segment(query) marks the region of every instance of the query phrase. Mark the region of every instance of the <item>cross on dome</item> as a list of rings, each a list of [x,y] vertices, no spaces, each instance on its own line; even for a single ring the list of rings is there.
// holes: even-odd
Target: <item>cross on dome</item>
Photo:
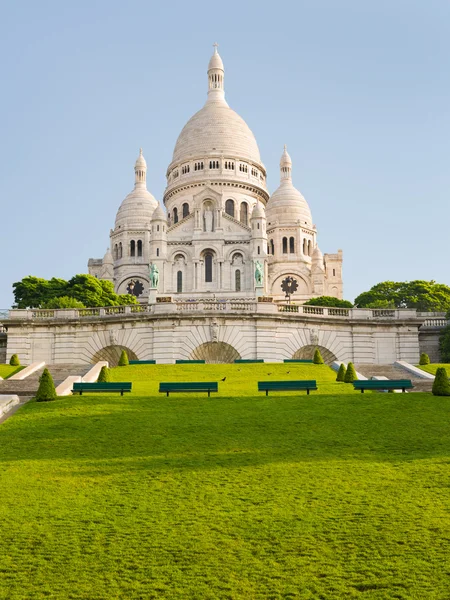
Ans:
[[[218,47],[219,45],[216,41],[213,45],[214,49],[214,53],[217,54],[218,52]]]

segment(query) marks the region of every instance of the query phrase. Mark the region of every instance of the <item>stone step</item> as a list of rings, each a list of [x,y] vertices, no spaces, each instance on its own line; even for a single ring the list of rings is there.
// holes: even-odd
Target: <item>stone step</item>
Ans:
[[[11,381],[7,379],[0,381],[0,394],[15,394],[21,397],[27,397],[34,396],[37,391],[39,384],[39,378],[44,370],[42,369],[22,380]],[[52,376],[56,387],[70,375],[83,376],[92,368],[92,365],[85,365],[65,363],[64,364],[46,365]]]
[[[410,379],[415,387],[410,392],[431,392],[433,381],[431,380],[427,380],[416,377],[408,371],[398,366],[392,365],[356,364],[355,366],[356,370],[369,379],[375,376],[383,376],[389,379]]]

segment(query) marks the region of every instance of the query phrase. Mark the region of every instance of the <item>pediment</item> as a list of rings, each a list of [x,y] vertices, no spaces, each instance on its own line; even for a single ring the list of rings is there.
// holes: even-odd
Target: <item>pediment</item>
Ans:
[[[193,196],[194,202],[197,207],[200,203],[207,199],[211,199],[220,202],[222,195],[210,186],[207,185],[198,193]]]

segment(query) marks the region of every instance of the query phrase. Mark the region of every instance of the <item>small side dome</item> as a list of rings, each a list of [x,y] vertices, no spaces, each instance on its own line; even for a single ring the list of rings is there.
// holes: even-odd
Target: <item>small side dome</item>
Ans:
[[[111,253],[109,248],[108,248],[103,258],[102,263],[104,265],[110,264],[112,265],[114,263],[112,254]]]
[[[318,245],[314,249],[312,256],[312,260],[318,260],[323,261],[323,255]]]
[[[166,221],[166,215],[160,204],[158,202],[158,204],[152,215],[152,220],[161,220]]]
[[[141,147],[140,149],[140,153],[137,159],[135,164],[135,168],[147,168],[147,164],[145,159],[143,155],[143,151]]]
[[[214,44],[214,52],[209,62],[208,67],[208,71],[215,69],[220,69],[224,72],[224,67],[223,62],[218,52],[217,47],[218,49],[218,44]]]
[[[266,217],[264,209],[261,203],[257,201],[257,202],[253,209],[251,216],[252,220],[254,218],[264,218]]]

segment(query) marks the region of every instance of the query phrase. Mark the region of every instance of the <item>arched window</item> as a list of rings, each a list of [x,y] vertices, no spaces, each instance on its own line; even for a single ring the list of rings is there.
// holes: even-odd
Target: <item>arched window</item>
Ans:
[[[178,223],[178,211],[176,207],[173,210],[173,220],[174,224]]]
[[[270,241],[270,252],[273,256],[274,254],[274,242],[272,238]]]
[[[118,246],[119,245],[115,244],[114,249],[114,259],[117,260],[118,258]]]
[[[295,239],[294,237],[290,237],[289,240],[289,252],[291,253],[295,253]]]
[[[311,240],[308,240],[308,245],[307,243],[308,251],[308,256],[311,256]]]
[[[241,290],[241,272],[239,269],[235,271],[235,290],[236,292],[240,292]]]
[[[182,288],[182,284],[183,274],[181,270],[180,269],[177,273],[177,292],[180,293],[183,291]]]
[[[287,237],[283,237],[282,242],[282,250],[283,254],[287,254],[288,250],[288,242]]]
[[[226,213],[234,218],[235,216],[235,204],[233,200],[232,199],[228,199],[225,204],[225,211]]]
[[[135,242],[136,241],[132,240],[130,242],[130,256],[133,257],[135,256]]]
[[[156,251],[156,256],[159,257],[159,248],[157,248]]]
[[[260,255],[260,246],[258,246],[257,249],[257,254]]]
[[[212,269],[213,263],[212,265],[213,258],[212,254],[208,251],[205,255],[205,282],[212,282]]]
[[[120,242],[119,245],[118,253],[119,257],[120,260],[123,256],[123,253],[122,242]]]
[[[336,274],[335,269],[333,269],[333,276],[337,275]]]
[[[246,225],[248,224],[248,205],[246,202],[242,202],[240,208],[240,222]]]
[[[303,242],[303,254],[306,255],[306,240],[304,237]]]
[[[189,214],[189,204],[187,203],[183,203],[182,208],[182,212],[183,218],[187,217]]]
[[[137,255],[138,257],[142,257],[143,254],[142,249],[142,240],[138,240],[137,245]]]

